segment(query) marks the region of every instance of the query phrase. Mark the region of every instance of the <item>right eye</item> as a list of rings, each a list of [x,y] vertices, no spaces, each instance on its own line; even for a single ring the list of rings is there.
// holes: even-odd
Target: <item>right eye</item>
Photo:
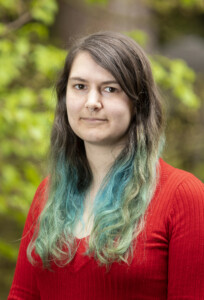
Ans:
[[[114,93],[118,90],[114,87],[109,87],[109,86],[105,88],[105,91],[109,93]]]
[[[75,88],[78,90],[82,90],[85,89],[85,85],[83,84],[75,84],[74,87]]]

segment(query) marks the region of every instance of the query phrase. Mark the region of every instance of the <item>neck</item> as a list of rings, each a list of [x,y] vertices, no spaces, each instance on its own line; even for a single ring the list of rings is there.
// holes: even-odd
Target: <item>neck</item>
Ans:
[[[89,144],[85,142],[85,146],[86,154],[93,176],[93,180],[89,191],[85,199],[84,206],[83,218],[85,225],[85,229],[79,221],[74,230],[74,235],[81,238],[90,234],[93,226],[93,211],[92,213],[93,203],[95,198],[103,180],[106,175],[124,146],[119,147],[113,149],[113,148],[97,145]]]
[[[103,180],[113,164],[117,157],[123,149],[124,145],[121,145],[116,148],[112,148],[107,146],[96,145],[85,143],[85,145],[86,155],[93,175],[93,179],[92,186],[94,190],[98,190]]]

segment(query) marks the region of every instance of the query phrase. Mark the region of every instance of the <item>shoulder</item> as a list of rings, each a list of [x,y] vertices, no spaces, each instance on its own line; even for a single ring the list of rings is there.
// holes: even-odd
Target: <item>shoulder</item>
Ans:
[[[189,224],[194,221],[197,222],[200,220],[204,221],[204,184],[197,178],[192,174],[186,171],[175,168],[169,165],[163,161],[160,161],[160,179],[159,183],[160,189],[160,201],[165,201],[166,204],[165,207],[168,208],[166,213],[171,224],[179,223],[183,224],[187,222],[184,220],[192,220],[188,222]]]
[[[160,177],[158,185],[162,188],[164,188],[166,192],[177,193],[180,191],[185,194],[196,194],[196,195],[200,193],[203,194],[204,192],[204,184],[196,177],[192,174],[186,171],[179,169],[176,168],[168,164],[161,159],[160,160]]]
[[[162,160],[160,160],[159,169],[160,176],[154,198],[152,202],[152,205],[160,209],[162,213],[161,214],[165,219],[166,221],[173,216],[177,216],[182,214],[184,216],[188,214],[190,217],[193,213],[198,214],[200,210],[204,212],[204,184],[197,178],[192,174],[186,171],[175,168],[171,166]]]

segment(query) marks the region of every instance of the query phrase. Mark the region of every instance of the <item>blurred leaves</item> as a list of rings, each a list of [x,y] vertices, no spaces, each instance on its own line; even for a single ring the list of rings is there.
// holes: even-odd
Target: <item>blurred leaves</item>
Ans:
[[[146,44],[148,39],[147,35],[144,31],[138,30],[131,30],[133,31],[125,32],[123,33],[125,34],[136,41],[139,44],[144,47]]]
[[[2,256],[6,258],[11,261],[15,262],[16,260],[16,259],[18,252],[18,248],[15,248],[1,240],[0,241],[0,256]]]
[[[156,55],[158,56],[151,56],[150,59],[151,61],[153,74],[156,82],[163,90],[167,91],[171,94],[177,99],[185,106],[194,109],[198,109],[200,106],[200,100],[194,91],[194,85],[196,76],[194,71],[182,60],[172,60],[166,57]],[[143,32],[139,30],[129,31],[124,33],[129,36],[142,46],[144,47],[147,42],[147,35]]]
[[[84,1],[88,4],[98,4],[103,5],[108,4],[109,0],[86,0]]]
[[[36,21],[40,21],[47,25],[48,25],[52,24],[54,20],[55,14],[56,13],[58,8],[57,3],[55,0],[48,0],[50,1],[44,0],[32,0],[30,6],[31,10],[31,14],[32,16]]]
[[[57,7],[56,1],[11,1],[0,1],[0,15],[4,12],[3,18],[4,22],[0,23],[0,66],[0,138],[1,142],[0,163],[0,179],[1,183],[0,192],[0,215],[9,215],[13,217],[17,223],[23,224],[36,188],[45,174],[45,169],[44,160],[47,152],[49,141],[49,134],[54,111],[55,99],[55,95],[53,92],[53,87],[57,74],[62,67],[66,52],[63,50],[49,44],[49,26],[53,23]],[[0,253],[9,259],[15,256],[16,252],[1,240],[0,245]],[[32,17],[25,19],[21,19],[25,12]]]
[[[201,11],[199,10],[204,10],[204,2],[201,0],[168,0],[162,1],[164,0],[146,0],[147,3],[152,7],[158,11],[164,13],[174,9],[182,9],[187,11],[194,10]]]
[[[33,52],[33,61],[36,67],[36,70],[40,73],[48,78],[53,79],[56,75],[56,74],[59,70],[59,66],[62,66],[63,63],[65,58],[65,52],[55,47],[50,45],[46,47],[41,45],[37,45],[39,46],[36,46]]]
[[[200,100],[194,91],[195,74],[193,70],[187,66],[187,64],[182,60],[171,60],[165,57],[161,56],[156,56],[151,59],[152,64],[152,68],[155,80],[162,88],[166,90],[170,90],[175,97],[181,101],[184,105],[194,109],[198,109],[200,105]]]
[[[1,0],[0,3],[1,10],[0,11],[3,11],[3,13],[5,9],[7,12],[8,13],[14,13],[18,12],[19,9],[21,5],[21,1],[17,0]]]

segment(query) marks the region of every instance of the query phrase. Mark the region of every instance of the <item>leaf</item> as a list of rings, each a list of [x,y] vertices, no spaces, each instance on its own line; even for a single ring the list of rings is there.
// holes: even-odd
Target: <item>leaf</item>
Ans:
[[[86,0],[84,1],[88,4],[92,4],[93,5],[94,4],[107,5],[109,1],[110,0]]]
[[[174,96],[178,99],[185,105],[193,109],[198,109],[200,106],[200,100],[193,90],[193,86],[195,79],[195,74],[193,70],[188,67],[186,63],[182,60],[171,60],[165,57],[160,56],[151,57],[152,68],[155,80],[161,88],[171,91]]]
[[[148,38],[146,33],[144,31],[140,30],[131,30],[133,31],[124,32],[124,34],[125,34],[134,40],[139,44],[142,46],[145,46],[147,42]]]
[[[4,34],[7,30],[7,27],[2,23],[0,23],[0,36]]]
[[[0,197],[0,215],[3,214],[7,214],[8,212],[7,206],[5,200],[5,198],[1,196]]]
[[[18,35],[28,39],[29,41],[31,38],[35,38],[36,36],[41,39],[45,42],[45,40],[47,40],[49,36],[49,32],[47,27],[43,24],[36,23],[32,22],[34,23],[29,23],[24,25],[23,27],[18,30]]]
[[[185,10],[189,11],[190,9],[193,10],[193,9],[198,11],[199,12],[204,10],[203,0],[164,0],[166,1],[160,0],[148,0],[148,2],[147,2],[149,6],[163,14],[168,13],[174,10],[179,8]]]
[[[46,77],[51,78],[57,74],[62,67],[66,56],[67,52],[63,50],[50,45],[46,47],[39,45],[38,45],[34,48],[33,53],[33,61],[37,69],[37,71],[45,75]]]
[[[17,258],[18,253],[18,249],[5,242],[1,239],[0,242],[0,255],[10,260],[11,261],[15,262]]]
[[[0,12],[2,8],[5,9],[7,10],[5,11],[12,13],[16,12],[17,8],[18,6],[19,8],[20,2],[19,0],[1,0],[0,3]]]
[[[53,0],[48,0],[50,1],[44,0],[35,0],[31,1],[31,14],[34,19],[44,22],[46,25],[50,25],[53,23],[55,14],[57,11],[58,7],[55,1]]]
[[[15,44],[15,49],[16,53],[20,56],[24,56],[27,55],[30,49],[29,41],[26,38],[22,37],[18,39]]]

